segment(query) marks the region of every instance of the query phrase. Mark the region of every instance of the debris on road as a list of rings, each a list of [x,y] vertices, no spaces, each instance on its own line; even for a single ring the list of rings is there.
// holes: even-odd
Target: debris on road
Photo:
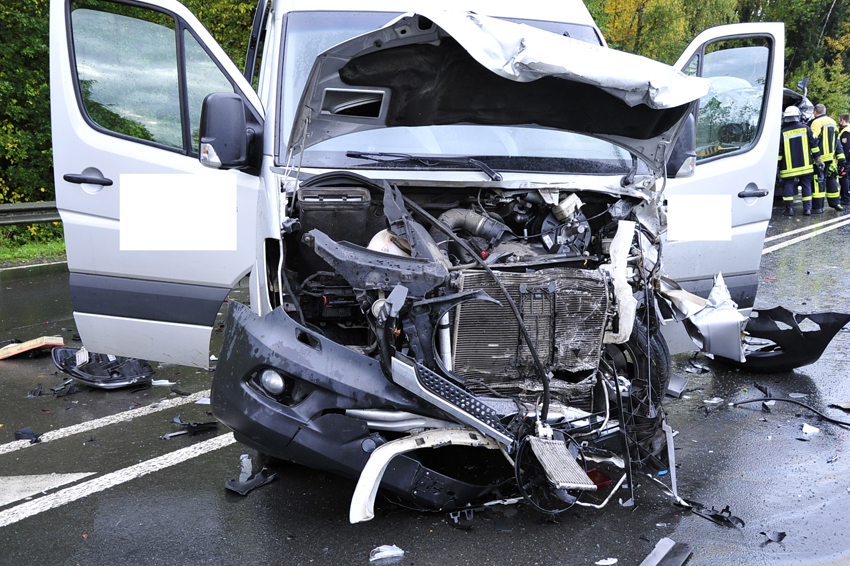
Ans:
[[[31,428],[28,427],[23,429],[15,431],[14,434],[14,438],[17,440],[30,440],[31,444],[34,444],[40,442],[40,436],[44,433],[34,433]]]
[[[801,436],[798,437],[799,440],[809,441],[814,436],[818,434],[820,429],[816,427],[810,425],[806,423],[803,423],[801,428],[802,432]]]
[[[770,532],[760,532],[759,534],[766,536],[767,540],[763,542],[763,546],[771,542],[775,542],[779,543],[786,537],[786,533],[778,531],[774,531]]]
[[[707,405],[719,405],[724,402],[724,399],[718,397],[714,397],[710,399],[709,399],[702,401]]]
[[[618,563],[618,559],[616,558],[607,558],[595,562],[594,564],[598,566],[610,566]]]
[[[38,386],[34,389],[28,392],[27,395],[28,398],[36,398],[40,396],[41,394],[42,388],[42,384],[38,384]]]
[[[680,398],[684,390],[688,383],[688,378],[678,373],[671,373],[669,382],[666,391],[666,395],[676,398]]]
[[[714,360],[733,367],[759,373],[776,373],[788,371],[816,362],[834,337],[850,320],[850,314],[828,312],[804,314],[794,312],[779,306],[771,309],[752,311],[745,328],[748,335],[745,341],[745,362],[716,356]]]
[[[828,406],[843,410],[846,412],[850,412],[850,402],[835,402],[837,403],[832,403]]]
[[[52,349],[52,356],[54,363],[59,369],[73,378],[90,386],[106,389],[113,389],[150,382],[153,371],[148,361],[105,354],[91,353],[83,349],[60,347]]]
[[[59,346],[64,346],[64,341],[62,337],[58,336],[44,336],[23,342],[17,340],[11,340],[9,344],[0,348],[0,360],[15,356],[24,353],[29,352],[31,356],[37,355],[40,351]]]
[[[188,434],[193,436],[199,433],[217,429],[218,421],[205,422],[201,423],[193,422],[186,423],[181,420],[179,415],[172,420],[173,423],[186,427],[184,430],[164,434],[160,436],[160,439],[169,440],[174,437]]]
[[[225,485],[226,489],[233,491],[243,496],[247,495],[252,490],[267,484],[275,479],[275,474],[269,474],[267,469],[263,468],[263,469],[245,482],[241,482],[234,480],[227,481]]]
[[[156,386],[172,386],[176,385],[176,382],[169,381],[168,379],[164,379],[160,380],[153,380],[151,381],[151,385]]]
[[[369,558],[370,562],[386,559],[403,557],[405,551],[394,545],[383,545],[371,550]]]
[[[678,543],[666,537],[659,540],[651,553],[641,562],[639,566],[680,566],[686,562],[692,553],[688,545],[683,543]]]
[[[737,517],[732,515],[728,505],[719,511],[713,508],[707,508],[698,502],[686,500],[694,513],[719,525],[732,528],[743,528],[745,525],[744,521]]]

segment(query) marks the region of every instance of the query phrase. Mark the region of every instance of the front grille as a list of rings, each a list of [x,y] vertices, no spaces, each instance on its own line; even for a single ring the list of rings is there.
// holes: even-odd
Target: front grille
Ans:
[[[595,369],[598,365],[609,302],[607,279],[601,271],[566,268],[549,268],[530,273],[495,272],[519,308],[526,328],[542,362],[551,371],[578,371]],[[466,302],[457,309],[454,328],[455,373],[467,378],[493,383],[538,376],[529,350],[521,336],[519,324],[498,287],[489,274],[482,271],[464,271],[459,279],[462,290],[482,289],[503,305],[479,301]]]

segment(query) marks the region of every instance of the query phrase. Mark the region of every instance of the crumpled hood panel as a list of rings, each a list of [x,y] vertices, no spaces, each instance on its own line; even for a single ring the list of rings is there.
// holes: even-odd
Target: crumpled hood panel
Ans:
[[[687,76],[667,65],[646,58],[587,43],[528,26],[466,12],[425,11],[421,14],[406,14],[382,28],[337,45],[319,56],[311,71],[293,127],[292,144],[305,149],[331,138],[359,131],[396,126],[419,126],[467,123],[494,125],[536,125],[591,135],[621,145],[644,159],[659,174],[691,103],[708,92],[707,80]]]

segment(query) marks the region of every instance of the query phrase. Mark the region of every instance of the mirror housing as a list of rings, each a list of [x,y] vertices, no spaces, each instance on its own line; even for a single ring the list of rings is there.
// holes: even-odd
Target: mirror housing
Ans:
[[[199,160],[204,166],[217,169],[243,169],[249,167],[249,145],[254,136],[254,130],[248,128],[246,117],[247,109],[241,97],[234,93],[212,93],[205,98],[202,107],[199,130],[200,138],[200,151]]]
[[[678,137],[675,142],[669,159],[666,165],[667,178],[678,178],[689,177],[693,175],[695,171],[696,157],[696,133],[694,113],[690,113],[687,118]]]

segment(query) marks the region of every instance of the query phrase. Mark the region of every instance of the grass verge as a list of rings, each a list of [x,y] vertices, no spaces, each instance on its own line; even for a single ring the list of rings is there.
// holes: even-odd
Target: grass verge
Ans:
[[[66,259],[65,250],[65,242],[61,239],[40,243],[31,242],[18,246],[0,246],[0,267],[7,267],[17,265],[22,265],[44,263],[49,263],[57,261],[63,261]]]

